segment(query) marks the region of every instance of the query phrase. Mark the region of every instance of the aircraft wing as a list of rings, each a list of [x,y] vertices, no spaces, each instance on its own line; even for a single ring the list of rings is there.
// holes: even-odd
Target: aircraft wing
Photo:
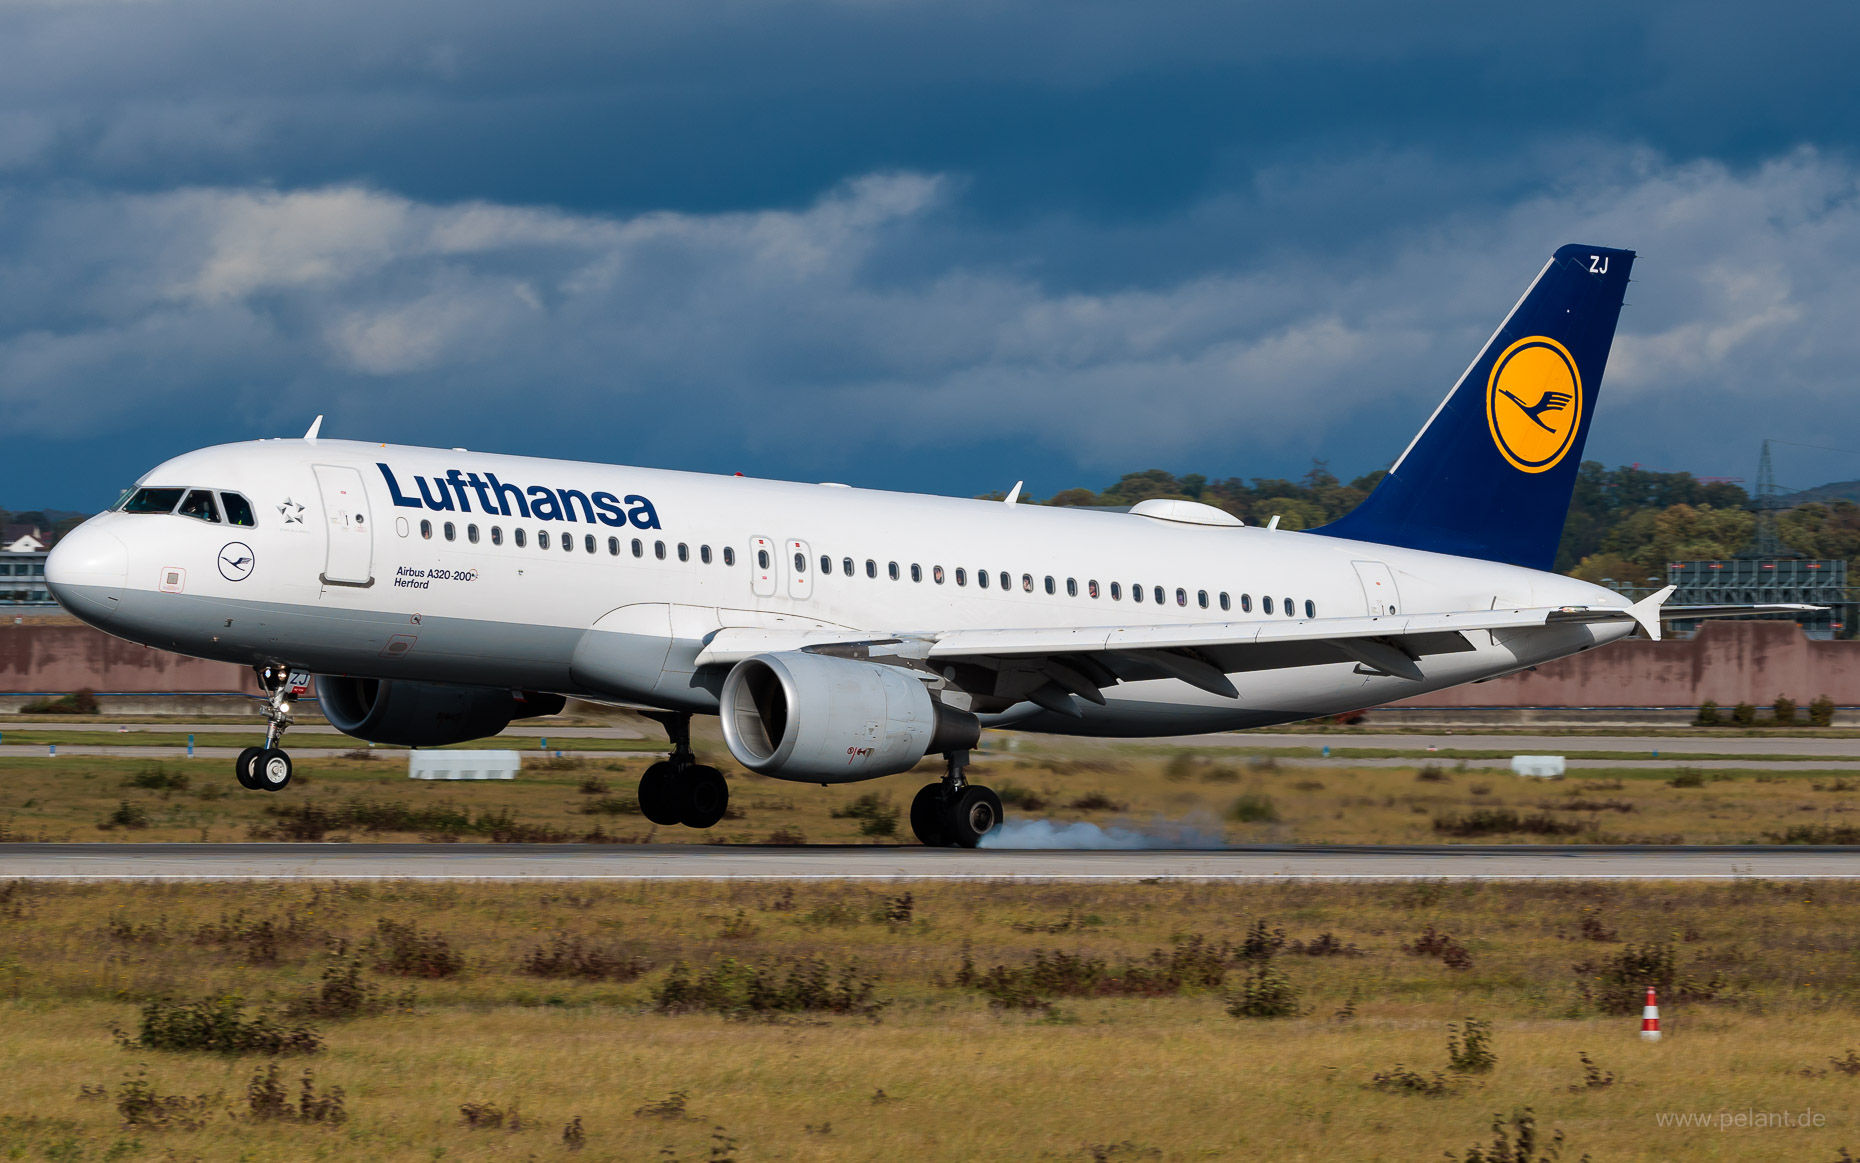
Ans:
[[[1422,662],[1427,656],[1472,651],[1466,632],[1517,630],[1558,625],[1634,621],[1648,637],[1658,639],[1662,622],[1702,618],[1815,612],[1821,607],[1802,605],[1662,607],[1670,591],[1662,591],[1628,607],[1563,606],[1398,615],[1175,624],[911,631],[880,635],[858,630],[727,628],[716,633],[698,656],[697,664],[731,664],[763,652],[804,649],[871,659],[909,661],[933,677],[943,665],[954,664],[994,672],[994,694],[1012,694],[1066,713],[1076,713],[1068,694],[1103,703],[1101,689],[1125,681],[1171,677],[1223,697],[1237,697],[1229,673],[1354,661],[1361,672],[1423,680]]]

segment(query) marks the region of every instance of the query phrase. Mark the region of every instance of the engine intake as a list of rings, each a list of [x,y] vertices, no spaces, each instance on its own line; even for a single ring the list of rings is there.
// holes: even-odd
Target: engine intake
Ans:
[[[318,703],[329,722],[344,733],[370,742],[410,746],[436,746],[468,741],[500,733],[513,720],[561,712],[566,702],[561,695],[490,688],[320,675],[317,681]]]
[[[739,662],[725,679],[720,698],[722,730],[732,755],[747,768],[772,777],[810,782],[849,782],[907,771],[928,753],[971,748],[979,741],[980,723],[973,715],[937,703],[914,672],[893,666],[796,651],[758,655]]]

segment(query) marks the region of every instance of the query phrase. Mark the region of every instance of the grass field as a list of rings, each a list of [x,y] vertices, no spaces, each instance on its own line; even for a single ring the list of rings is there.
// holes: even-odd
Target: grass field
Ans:
[[[1860,1011],[1860,886],[1750,882],[1708,885],[859,885],[814,884],[450,885],[376,884],[8,885],[0,895],[0,1157],[54,1160],[846,1160],[1101,1159],[1426,1160],[1490,1145],[1492,1115],[1530,1108],[1543,1137],[1562,1132],[1564,1160],[1835,1160],[1860,1144]],[[223,999],[246,1018],[265,1010],[321,1041],[319,1053],[295,1056],[134,1047],[149,1000]],[[1673,1127],[1674,1116],[1808,1111],[1810,1127]],[[1665,989],[1666,1041],[1639,1041],[1637,1001],[1646,979]],[[1460,1045],[1462,1071],[1450,1068],[1449,1036],[1469,1019],[1490,1025],[1489,1065]],[[340,1087],[342,1119],[304,1120],[297,1087],[310,1069],[316,1116]],[[286,1101],[253,1102],[248,1087],[276,1059]],[[1233,1016],[1248,995],[1287,1016]],[[579,1118],[581,1151],[563,1138]]]
[[[1002,792],[1012,821],[1052,820],[1141,829],[1168,820],[1213,843],[1454,843],[1458,842],[1677,843],[1860,842],[1860,778],[1798,763],[1754,770],[1596,769],[1549,781],[1461,769],[1450,761],[1407,767],[1289,766],[1270,754],[1204,753],[1129,745],[1061,744],[1034,751],[1023,743],[1018,750],[984,752],[970,776]],[[910,843],[906,809],[917,788],[941,773],[934,761],[904,775],[832,789],[767,779],[735,768],[718,747],[709,755],[731,777],[733,815],[705,833],[654,828],[636,813],[636,778],[660,753],[594,752],[528,763],[516,782],[450,783],[408,780],[402,753],[357,750],[354,758],[300,759],[293,787],[277,795],[239,790],[224,760],[0,756],[0,839],[61,841],[420,840],[771,843]]]

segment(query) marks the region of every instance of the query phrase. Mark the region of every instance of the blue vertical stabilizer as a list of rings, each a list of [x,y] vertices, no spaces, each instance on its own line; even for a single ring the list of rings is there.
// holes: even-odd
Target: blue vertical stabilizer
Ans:
[[[1555,254],[1387,476],[1355,511],[1313,533],[1491,560],[1545,570],[1553,565],[1633,261],[1632,251],[1569,244]]]

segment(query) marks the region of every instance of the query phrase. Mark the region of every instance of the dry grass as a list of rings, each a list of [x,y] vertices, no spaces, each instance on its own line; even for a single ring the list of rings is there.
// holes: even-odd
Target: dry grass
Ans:
[[[1188,819],[1234,843],[1735,843],[1860,841],[1860,780],[1791,765],[1731,772],[1672,769],[1581,772],[1550,782],[1433,763],[1410,768],[1291,766],[1270,755],[1198,753],[1128,745],[1054,743],[1040,751],[986,752],[970,773],[1003,793],[1011,818],[1135,822]],[[241,791],[222,760],[0,757],[0,839],[82,841],[233,841],[250,839],[447,840],[762,843],[909,843],[908,826],[897,817],[920,785],[941,773],[929,760],[913,772],[857,785],[822,788],[767,779],[735,768],[718,748],[708,754],[731,778],[733,816],[704,833],[654,828],[639,815],[633,794],[638,775],[658,756],[587,753],[531,762],[517,781],[477,783],[411,781],[398,755],[300,760],[298,784],[278,795]],[[296,825],[276,813],[309,808],[313,817]]]
[[[1491,1114],[1523,1107],[1567,1136],[1566,1160],[1828,1159],[1860,1143],[1852,1112],[1858,1079],[1831,1062],[1860,1044],[1860,887],[1843,884],[910,885],[909,920],[899,920],[902,886],[737,883],[597,885],[22,885],[0,896],[0,1141],[12,1158],[156,1160],[429,1159],[706,1159],[1427,1159],[1488,1142]],[[315,988],[338,940],[362,950],[383,919],[442,936],[464,960],[460,974],[417,981],[413,1003],[373,1016],[317,1022],[328,1049],[282,1067],[291,1094],[306,1064],[323,1092],[340,1087],[348,1120],[338,1125],[249,1118],[245,1089],[264,1059],[122,1049],[108,1027],[133,1027],[144,998],[237,996],[253,1007],[281,1008]],[[754,1019],[656,1012],[653,995],[677,963],[705,967],[727,957],[781,964],[816,957],[876,976],[879,1019],[808,1013]],[[1228,952],[1225,982],[1151,994],[1055,996],[1049,1009],[1005,1009],[959,979],[965,953],[982,970],[1057,951],[1114,965],[1144,964],[1191,933]],[[1642,1044],[1636,1015],[1602,1015],[1571,966],[1606,961],[1631,945],[1671,945],[1680,975],[1721,979],[1713,1002],[1668,1002],[1666,1042]],[[1226,1008],[1256,965],[1240,951],[1260,921],[1289,937],[1269,960],[1298,990],[1298,1017],[1236,1020]],[[649,963],[638,980],[537,978],[524,965],[560,933]],[[158,1095],[213,1096],[199,1130],[126,1129],[112,1100],[140,1067]],[[1678,1130],[1657,1124],[1662,1112],[1821,1111],[1822,1128]],[[240,946],[200,942],[240,914],[286,933],[275,964],[251,965]],[[1474,1075],[1449,1070],[1449,1023],[1492,1022],[1495,1069]],[[1473,965],[1458,970],[1405,949],[1430,927],[1465,945]],[[1447,1085],[1437,1097],[1373,1087],[1396,1066]],[[499,1110],[504,1126],[472,1129],[460,1109]],[[1310,955],[1324,933],[1363,956]],[[579,1117],[586,1150],[571,1153],[561,1132]],[[1588,1086],[1582,1054],[1615,1083]],[[388,989],[407,982],[367,971]]]

